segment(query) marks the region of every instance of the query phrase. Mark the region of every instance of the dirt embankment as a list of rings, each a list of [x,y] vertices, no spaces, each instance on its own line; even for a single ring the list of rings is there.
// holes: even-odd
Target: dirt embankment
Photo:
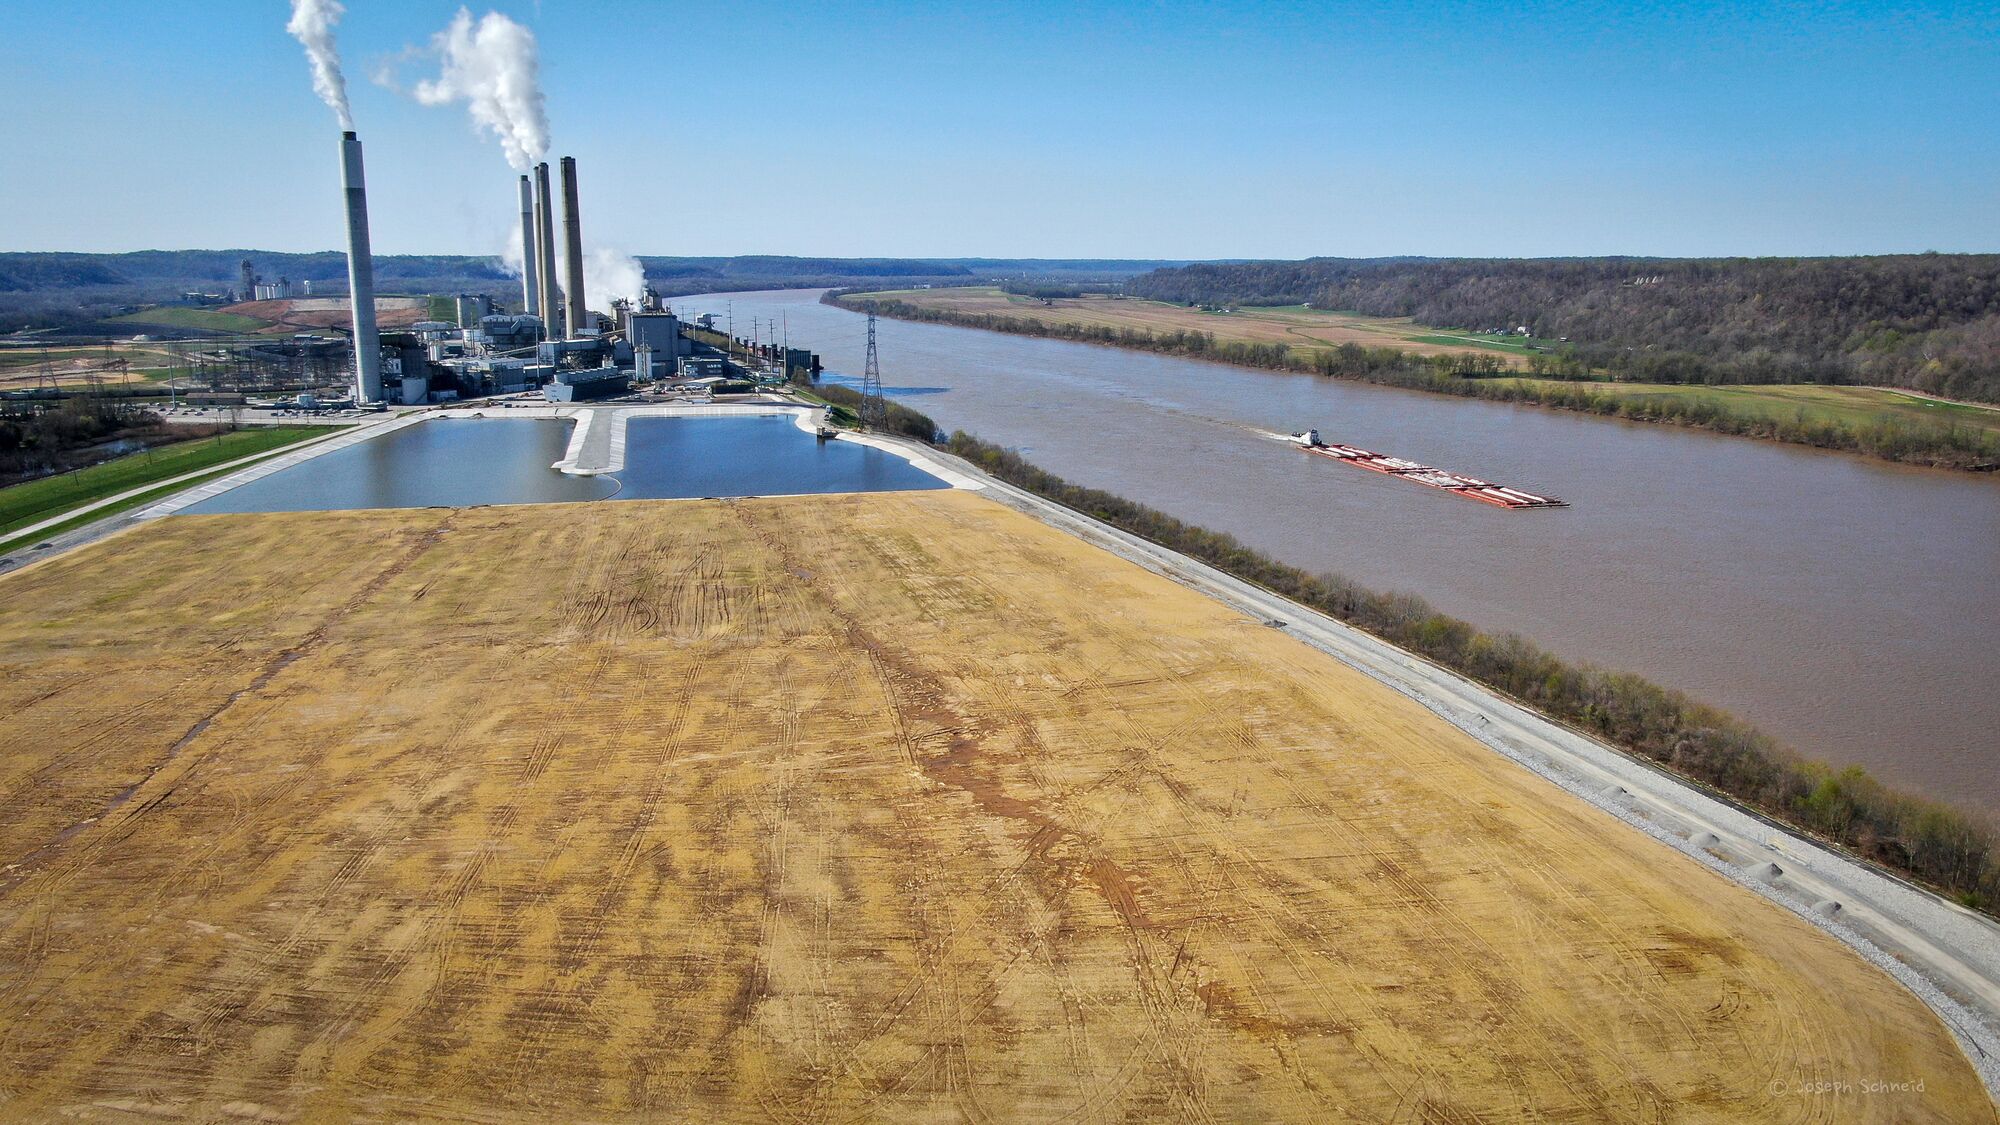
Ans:
[[[272,327],[262,330],[268,334],[289,334],[300,331],[346,329],[351,327],[350,303],[346,297],[314,297],[245,302],[225,307],[219,311],[273,322]],[[377,297],[376,304],[378,326],[383,329],[404,328],[429,318],[429,299],[418,297]]]

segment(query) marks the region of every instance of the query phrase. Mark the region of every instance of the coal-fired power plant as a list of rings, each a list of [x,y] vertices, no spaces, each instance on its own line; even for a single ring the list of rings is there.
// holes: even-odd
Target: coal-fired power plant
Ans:
[[[568,337],[573,339],[582,335],[586,321],[583,257],[580,230],[580,208],[575,158],[563,157],[560,162],[564,212],[565,250],[565,268],[564,285],[566,301],[565,321]]]
[[[537,244],[541,312],[548,336],[555,337],[558,306],[554,246],[553,216],[548,165],[545,161],[535,166],[535,178]]]
[[[519,200],[521,227],[523,274],[523,312],[537,316],[543,315],[540,303],[539,256],[537,250],[535,212],[532,186],[528,176],[524,174],[519,177]]]
[[[349,288],[352,317],[357,401],[378,403],[383,397],[380,342],[376,319],[362,149],[355,132],[347,131],[342,133],[341,148],[342,174],[346,205]]]

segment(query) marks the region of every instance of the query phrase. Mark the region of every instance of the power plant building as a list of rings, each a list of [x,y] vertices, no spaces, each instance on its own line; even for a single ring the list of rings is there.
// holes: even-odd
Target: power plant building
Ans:
[[[510,351],[535,347],[543,335],[544,325],[539,317],[521,314],[511,315],[490,315],[482,318],[475,328],[467,331],[466,339],[495,351]]]
[[[679,317],[669,313],[632,313],[627,320],[627,339],[633,348],[650,347],[658,361],[671,369],[675,358],[689,353],[691,342],[682,338]]]
[[[456,324],[461,328],[477,328],[483,319],[493,313],[493,301],[483,294],[460,294],[455,299]]]

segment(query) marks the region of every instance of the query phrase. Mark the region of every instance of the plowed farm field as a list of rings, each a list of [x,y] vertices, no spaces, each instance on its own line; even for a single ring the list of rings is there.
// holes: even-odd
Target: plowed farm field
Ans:
[[[994,316],[1036,321],[1045,325],[1134,330],[1160,335],[1184,331],[1210,334],[1220,341],[1260,344],[1282,344],[1309,351],[1349,344],[1394,349],[1420,355],[1478,355],[1495,357],[1506,366],[1516,366],[1527,349],[1504,339],[1419,326],[1408,318],[1377,317],[1297,306],[1271,307],[1248,306],[1221,311],[1147,300],[1091,295],[1042,299],[1006,292],[996,287],[949,287],[945,288],[855,293],[851,301],[893,300],[955,316]]]
[[[1821,932],[1503,760],[1407,699],[1286,636],[979,495],[934,492],[810,498],[168,518],[0,579],[0,1120],[1257,1121],[1994,1121],[1993,1107],[1945,1028],[1914,996]],[[1812,1092],[1818,1083],[1917,1082],[1906,1092]]]

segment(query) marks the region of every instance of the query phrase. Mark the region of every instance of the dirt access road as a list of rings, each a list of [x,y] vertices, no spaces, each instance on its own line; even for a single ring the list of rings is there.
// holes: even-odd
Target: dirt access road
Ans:
[[[1908,992],[1820,931],[1503,760],[1405,697],[1289,637],[983,497],[935,493],[163,519],[0,580],[0,1118],[933,1120],[1458,1120],[1465,1119],[1994,1121],[1992,1105],[1941,1023]]]

